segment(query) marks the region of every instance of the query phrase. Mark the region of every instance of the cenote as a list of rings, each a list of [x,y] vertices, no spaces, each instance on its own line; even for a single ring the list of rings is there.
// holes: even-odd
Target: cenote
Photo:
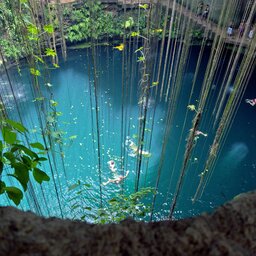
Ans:
[[[35,212],[44,216],[52,216],[97,222],[117,222],[129,216],[139,220],[162,220],[170,217],[176,219],[194,216],[204,212],[208,212],[241,193],[255,189],[256,180],[255,173],[256,164],[255,107],[247,102],[256,98],[255,85],[255,38],[248,39],[249,27],[241,38],[235,34],[230,42],[225,33],[215,33],[211,39],[207,37],[207,26],[202,26],[202,34],[195,43],[192,30],[199,26],[192,20],[185,28],[184,24],[189,18],[176,11],[169,10],[169,17],[166,23],[160,22],[157,14],[166,12],[166,8],[161,9],[159,5],[152,3],[146,6],[135,4],[131,9],[119,11],[127,13],[122,38],[87,39],[88,44],[72,43],[67,47],[67,59],[62,57],[61,46],[57,47],[58,66],[54,55],[32,54],[26,59],[19,59],[19,66],[7,67],[3,47],[0,52],[3,58],[0,89],[1,97],[2,161],[4,166],[0,181],[23,191],[23,197],[17,207]],[[15,155],[14,149],[11,156],[4,153],[15,144],[28,145],[41,157],[48,158],[38,163],[38,168],[46,173],[50,179],[39,182],[31,169],[26,193],[21,181],[14,177],[19,171],[11,157],[23,156],[22,165],[24,169],[24,150]],[[138,18],[144,15],[148,20],[144,27],[151,31],[131,36],[131,32],[137,31],[135,18],[128,12],[140,9]],[[2,185],[0,205],[16,205]],[[10,123],[5,123],[6,118],[22,124],[27,128],[27,132],[22,132]],[[5,135],[6,129],[11,133],[17,133],[17,140],[11,143]],[[174,30],[172,22],[176,24],[177,36],[171,38],[168,30]],[[247,12],[246,20],[252,23],[253,17]],[[207,24],[211,19],[198,22]],[[227,18],[222,19],[227,25]],[[237,40],[235,45],[232,40]]]

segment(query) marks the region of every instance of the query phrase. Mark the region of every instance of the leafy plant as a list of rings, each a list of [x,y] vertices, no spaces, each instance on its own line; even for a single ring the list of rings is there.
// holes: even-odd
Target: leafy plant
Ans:
[[[96,218],[95,222],[101,224],[110,223],[114,222],[117,223],[129,217],[136,218],[134,219],[146,217],[146,214],[150,212],[152,206],[143,203],[143,199],[150,194],[155,193],[155,189],[149,187],[147,188],[143,188],[137,192],[127,195],[123,194],[119,194],[115,197],[109,200],[106,207],[99,209]]]
[[[91,199],[90,194],[86,192],[92,189],[90,184],[87,184],[80,181],[74,184],[69,187],[69,193],[73,193],[70,200],[71,204],[71,211],[75,219],[79,217],[82,220],[90,220],[95,223],[103,224],[108,223],[117,223],[129,217],[137,219],[146,217],[146,214],[150,212],[151,208],[152,207],[142,201],[149,195],[156,192],[153,188],[143,188],[139,191],[128,195],[123,194],[119,194],[107,201],[105,207],[97,209],[93,209],[88,205]]]
[[[11,177],[18,181],[22,187],[25,192],[27,189],[28,183],[30,180],[30,172],[31,172],[36,182],[40,184],[44,181],[49,181],[50,177],[43,171],[39,167],[43,161],[47,161],[47,158],[39,156],[39,154],[45,154],[45,148],[40,142],[30,143],[28,147],[23,144],[19,139],[18,141],[18,135],[22,135],[24,137],[28,130],[20,123],[13,121],[9,119],[2,119],[0,125],[1,123],[1,128],[2,138],[0,141],[0,194],[6,193],[9,198],[18,206],[23,197],[23,193],[22,190],[15,186],[11,186],[7,185],[7,181],[3,181],[3,178],[7,177]],[[33,149],[41,150],[37,154]]]

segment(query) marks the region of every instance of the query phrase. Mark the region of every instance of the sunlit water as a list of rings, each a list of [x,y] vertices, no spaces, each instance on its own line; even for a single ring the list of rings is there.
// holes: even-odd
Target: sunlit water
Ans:
[[[128,148],[125,144],[127,136],[136,143],[138,133],[140,112],[138,81],[139,74],[130,70],[130,76],[123,77],[124,87],[122,98],[122,52],[114,50],[110,47],[98,47],[97,54],[98,90],[97,94],[99,106],[99,127],[100,149],[97,142],[95,97],[93,86],[93,74],[91,55],[90,51],[84,50],[69,50],[67,62],[60,62],[60,69],[49,70],[46,80],[41,79],[40,83],[44,88],[42,92],[46,102],[53,96],[54,100],[58,102],[57,110],[63,114],[58,118],[58,129],[62,132],[61,139],[63,144],[60,149],[57,143],[55,149],[56,170],[53,166],[54,179],[64,217],[79,218],[84,214],[81,208],[71,209],[75,202],[96,210],[99,205],[99,173],[98,150],[100,150],[100,157],[102,177],[102,183],[113,177],[107,163],[111,159],[115,160],[118,173],[122,174],[127,170],[131,171],[122,185],[110,184],[102,187],[103,201],[107,200],[123,189],[128,193],[134,192],[137,159],[129,154]],[[175,212],[175,218],[181,218],[198,214],[204,211],[209,211],[238,194],[245,191],[255,189],[256,153],[256,123],[255,114],[256,108],[242,101],[232,127],[223,147],[217,162],[215,170],[201,198],[193,205],[191,201],[199,181],[199,175],[207,158],[210,144],[214,135],[211,129],[211,114],[214,107],[214,96],[204,114],[204,118],[200,126],[201,131],[208,133],[207,137],[200,137],[197,142],[187,170],[185,179]],[[188,112],[183,135],[181,135],[188,104],[195,104],[200,91],[204,70],[200,70],[197,86],[191,102],[188,101],[199,48],[194,47],[191,52],[189,64],[187,68],[173,121],[162,168],[155,210],[155,219],[162,219],[167,217],[171,201],[182,164],[186,140],[195,113]],[[166,124],[167,104],[152,95],[149,101],[145,136],[146,140],[143,150],[148,150],[153,155],[149,158],[143,158],[140,181],[140,187],[155,187],[157,173],[162,150],[163,136]],[[12,84],[24,124],[29,128],[31,140],[43,142],[40,135],[40,127],[35,106],[37,102],[31,91],[31,82],[26,68],[22,68],[20,76],[15,69],[10,71]],[[33,185],[39,205],[33,199],[30,191],[20,205],[21,209],[30,209],[46,216],[61,216],[53,179],[49,182],[42,185]],[[4,75],[1,78],[1,96],[8,107],[12,118],[18,119],[8,81]],[[67,191],[70,185],[75,184],[78,180],[90,185],[81,195],[78,190]],[[252,77],[244,98],[255,98],[256,94],[253,82],[256,77]],[[50,165],[46,164],[41,167],[51,176]],[[213,94],[218,88],[220,81],[212,87]],[[12,204],[2,197],[1,204]],[[209,51],[203,61],[204,65],[208,62]],[[138,63],[134,60],[134,70],[138,70]],[[155,104],[157,104],[154,120],[152,119]],[[151,147],[149,148],[151,134],[152,136]],[[62,162],[61,151],[64,157]]]

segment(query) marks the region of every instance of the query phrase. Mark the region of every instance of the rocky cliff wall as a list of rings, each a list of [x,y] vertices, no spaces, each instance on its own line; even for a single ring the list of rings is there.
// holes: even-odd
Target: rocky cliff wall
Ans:
[[[98,225],[94,225],[76,221],[64,220],[53,218],[42,218],[30,212],[23,212],[11,207],[0,207],[0,255],[6,255],[10,256],[15,255],[23,256],[28,255],[39,256],[43,255],[52,256],[65,255],[69,256],[82,255],[156,255],[192,255],[209,256],[214,255],[251,256],[256,255],[256,191],[241,195],[236,199],[218,208],[213,214],[204,214],[195,218],[186,219],[177,221],[166,221],[151,223],[141,223],[130,220],[126,220],[120,224]]]

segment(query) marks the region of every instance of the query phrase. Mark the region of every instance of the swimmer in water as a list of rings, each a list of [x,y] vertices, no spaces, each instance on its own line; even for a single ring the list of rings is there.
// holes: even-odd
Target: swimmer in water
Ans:
[[[112,160],[111,160],[107,162],[110,170],[113,172],[116,172],[117,170],[116,165],[115,167],[115,162]]]
[[[135,156],[140,154],[145,157],[151,157],[151,153],[148,151],[140,150],[136,144],[127,136],[127,138],[125,142],[125,145],[128,146],[128,147],[131,152],[130,151],[129,156],[135,157]]]
[[[256,98],[252,99],[246,99],[245,102],[250,104],[251,106],[255,106],[256,104]]]
[[[195,132],[196,137],[197,136],[202,135],[202,136],[207,137],[208,135],[207,134],[202,132],[198,130]]]
[[[116,177],[117,178],[112,179],[108,179],[108,180],[107,182],[103,182],[102,185],[106,186],[107,184],[112,183],[119,184],[121,182],[128,176],[129,172],[128,170],[124,176],[121,175]]]

